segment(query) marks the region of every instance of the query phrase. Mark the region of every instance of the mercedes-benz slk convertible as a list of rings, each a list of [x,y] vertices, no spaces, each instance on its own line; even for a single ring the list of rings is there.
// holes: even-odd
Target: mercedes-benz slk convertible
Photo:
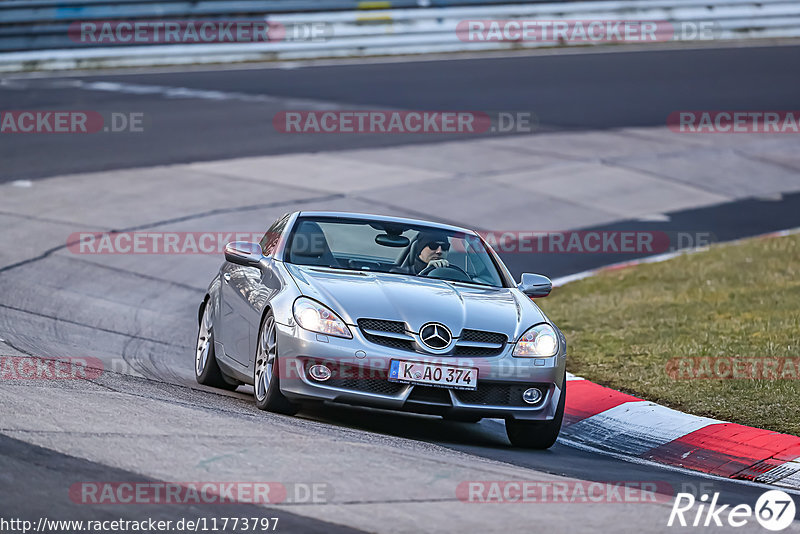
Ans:
[[[549,448],[558,436],[564,411],[566,343],[564,336],[531,299],[550,294],[551,280],[541,275],[523,274],[518,285],[495,252],[476,232],[458,227],[408,219],[338,212],[295,212],[281,217],[266,232],[260,243],[234,242],[225,246],[225,261],[211,282],[200,307],[195,368],[198,383],[232,390],[242,384],[252,384],[257,408],[293,415],[303,403],[326,401],[439,415],[447,419],[472,423],[484,418],[504,418],[509,439],[516,447]]]

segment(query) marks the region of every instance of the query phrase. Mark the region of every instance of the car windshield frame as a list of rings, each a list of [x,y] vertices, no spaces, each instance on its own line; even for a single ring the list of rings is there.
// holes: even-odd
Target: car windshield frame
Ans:
[[[497,289],[514,287],[513,280],[509,280],[508,273],[490,246],[474,232],[464,229],[438,226],[420,221],[410,221],[360,218],[343,216],[317,215],[298,215],[294,219],[286,236],[282,259],[285,263],[302,267],[312,267],[361,273],[376,273],[397,275],[430,280],[440,280],[450,283],[465,284],[476,287]],[[410,243],[396,249],[404,251],[414,244],[414,239],[423,232],[433,232],[447,235],[448,239],[462,239],[474,249],[476,244],[480,246],[482,252],[477,251],[469,253],[465,250],[461,252],[466,260],[472,260],[475,255],[484,255],[486,259],[483,263],[483,267],[494,269],[493,273],[487,273],[498,282],[490,283],[485,280],[474,280],[472,275],[466,273],[470,280],[438,276],[434,277],[423,276],[409,272],[401,272],[381,269],[359,268],[349,265],[335,265],[327,262],[319,263],[307,263],[295,261],[292,257],[292,249],[297,231],[304,222],[347,224],[376,227],[372,225],[392,228],[395,234],[399,228],[403,228],[402,234],[412,230],[418,233],[411,238]],[[352,259],[360,256],[364,261],[375,260],[386,260],[390,258],[380,258],[353,253],[347,255]],[[399,269],[403,262],[403,252],[400,252],[394,266]],[[334,257],[334,251],[329,248],[330,255]]]

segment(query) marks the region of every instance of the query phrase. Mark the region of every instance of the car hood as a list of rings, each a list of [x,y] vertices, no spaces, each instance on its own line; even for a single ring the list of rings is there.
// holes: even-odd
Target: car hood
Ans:
[[[415,334],[426,323],[434,321],[445,325],[458,337],[463,328],[504,333],[513,341],[532,325],[548,320],[540,309],[526,296],[514,288],[484,288],[455,282],[396,274],[341,270],[286,264],[287,269],[295,280],[302,294],[325,304],[342,317],[351,326],[359,319],[364,318],[404,321]]]

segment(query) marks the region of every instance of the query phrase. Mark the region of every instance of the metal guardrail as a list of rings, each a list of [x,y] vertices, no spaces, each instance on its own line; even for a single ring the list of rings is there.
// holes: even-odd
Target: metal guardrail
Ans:
[[[23,2],[12,0],[0,4],[0,50],[30,50],[0,54],[0,70],[18,70],[28,68],[67,68],[267,60],[528,48],[560,44],[538,40],[506,40],[475,42],[459,39],[458,24],[468,20],[523,20],[532,21],[607,20],[660,21],[674,25],[709,22],[713,24],[713,39],[723,40],[766,37],[800,37],[800,0],[591,0],[587,1],[509,4],[490,4],[484,0],[401,0],[411,7],[404,9],[352,9],[356,7],[380,7],[384,2],[356,2],[349,0],[254,0],[179,2],[152,2],[148,0],[123,0],[114,3],[116,17],[99,15],[111,6],[107,0],[31,0]],[[151,9],[139,20],[236,19],[264,20],[281,26],[288,32],[315,24],[325,24],[325,38],[313,40],[200,44],[153,44],[145,46],[91,46],[71,40],[68,35],[69,22],[81,20],[128,20],[133,12],[144,7]],[[36,5],[48,10],[70,8],[57,21],[32,25],[10,24],[4,15],[24,4],[28,10]],[[82,18],[79,12],[88,9],[95,18]],[[670,40],[686,40],[686,35],[674,35]],[[265,10],[266,14],[248,11],[257,7]],[[318,9],[327,11],[310,11],[312,3]],[[179,11],[177,4],[190,11]],[[423,3],[435,7],[416,7]]]
[[[175,17],[186,18],[248,14],[257,14],[263,16],[268,14],[373,9],[398,9],[479,5],[506,4],[509,0],[29,0],[6,0],[0,3],[0,24],[39,24],[58,21],[128,19],[154,17]],[[544,2],[549,0],[516,0],[520,3]]]
[[[351,11],[369,9],[408,8],[503,4],[509,0],[263,0],[5,0],[0,3],[0,51],[27,50],[54,48],[73,48],[82,46],[68,38],[69,23],[80,21],[167,20],[199,20],[232,18],[241,19],[253,18],[261,20],[270,15],[288,13]],[[519,0],[525,2],[541,2],[546,0]]]

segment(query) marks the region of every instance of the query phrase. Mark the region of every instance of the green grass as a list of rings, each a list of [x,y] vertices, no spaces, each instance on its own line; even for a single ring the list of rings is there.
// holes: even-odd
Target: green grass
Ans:
[[[778,238],[749,240],[742,243],[715,246],[707,251],[685,255],[660,263],[647,264],[611,271],[555,289],[550,297],[536,301],[566,335],[568,343],[567,370],[595,382],[691,413],[800,436],[800,370],[785,372],[796,379],[675,379],[667,370],[670,359],[708,357],[762,358],[800,358],[800,235]]]

